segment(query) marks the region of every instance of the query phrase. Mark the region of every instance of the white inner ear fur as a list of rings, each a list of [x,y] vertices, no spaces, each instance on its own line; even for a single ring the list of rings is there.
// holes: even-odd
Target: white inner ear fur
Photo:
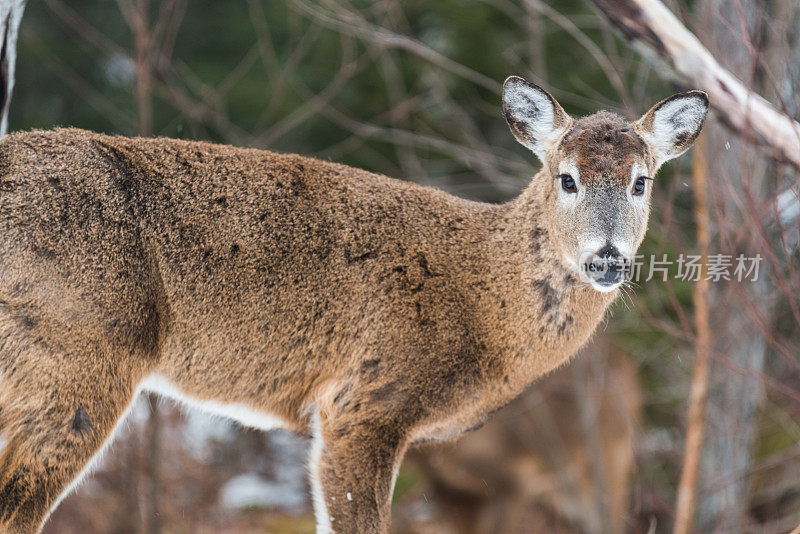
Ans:
[[[707,109],[707,105],[700,96],[691,95],[681,98],[676,98],[663,104],[653,112],[652,128],[648,130],[643,128],[640,134],[653,149],[657,160],[657,167],[685,152],[692,145],[684,143],[678,144],[681,137],[694,137],[702,126]]]
[[[503,98],[506,111],[514,121],[523,125],[528,138],[524,139],[514,134],[518,141],[529,149],[544,163],[547,150],[564,134],[565,127],[555,128],[554,124],[556,117],[556,111],[554,103],[546,93],[519,80],[510,80],[505,84]]]

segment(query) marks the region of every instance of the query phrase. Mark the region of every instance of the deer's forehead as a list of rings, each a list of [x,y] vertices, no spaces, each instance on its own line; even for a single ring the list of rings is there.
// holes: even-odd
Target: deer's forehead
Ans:
[[[561,159],[569,161],[578,168],[581,184],[617,182],[625,185],[630,181],[633,164],[645,165],[648,157],[646,144],[630,125],[622,121],[614,121],[597,121],[586,124],[579,121],[564,137],[560,147]]]

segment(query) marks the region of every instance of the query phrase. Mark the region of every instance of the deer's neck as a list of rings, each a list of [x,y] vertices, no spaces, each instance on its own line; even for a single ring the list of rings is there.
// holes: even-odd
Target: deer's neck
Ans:
[[[492,245],[486,258],[491,289],[498,301],[493,309],[484,309],[487,319],[487,326],[502,335],[493,337],[499,340],[496,349],[503,352],[511,368],[512,379],[524,385],[556,367],[572,356],[589,338],[603,318],[608,305],[616,298],[616,292],[601,294],[580,281],[577,273],[565,263],[550,234],[545,208],[548,204],[546,185],[537,183],[538,175],[532,184],[516,199],[498,209],[495,215],[497,221],[487,238]]]

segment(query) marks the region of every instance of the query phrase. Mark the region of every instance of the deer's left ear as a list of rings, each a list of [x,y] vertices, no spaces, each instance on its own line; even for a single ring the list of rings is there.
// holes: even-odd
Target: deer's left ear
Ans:
[[[510,76],[503,84],[503,112],[506,120],[515,138],[524,146],[534,152],[541,161],[545,162],[547,152],[564,132],[571,122],[571,118],[548,92],[536,85],[516,76]]]
[[[708,110],[709,102],[707,93],[696,90],[674,95],[658,103],[635,123],[635,129],[650,146],[656,159],[656,164],[659,168],[663,163],[678,156],[690,148],[700,133]]]

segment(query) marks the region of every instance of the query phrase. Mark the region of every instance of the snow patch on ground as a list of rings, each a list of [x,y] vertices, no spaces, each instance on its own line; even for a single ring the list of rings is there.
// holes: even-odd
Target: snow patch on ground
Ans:
[[[207,461],[214,443],[230,443],[235,437],[235,423],[231,420],[209,415],[198,410],[186,410],[184,432],[185,437],[184,446],[193,457],[201,461]]]
[[[294,484],[269,480],[256,473],[246,473],[235,477],[227,481],[220,492],[220,501],[226,508],[239,509],[256,507],[263,508],[271,508],[302,509],[305,505],[305,496],[302,488],[298,489]]]
[[[237,509],[254,507],[275,508],[282,508],[299,513],[307,507],[305,464],[308,449],[306,440],[287,431],[277,430],[268,433],[270,456],[273,460],[269,469],[244,473],[229,479],[223,486],[220,492],[220,501],[226,508]]]

